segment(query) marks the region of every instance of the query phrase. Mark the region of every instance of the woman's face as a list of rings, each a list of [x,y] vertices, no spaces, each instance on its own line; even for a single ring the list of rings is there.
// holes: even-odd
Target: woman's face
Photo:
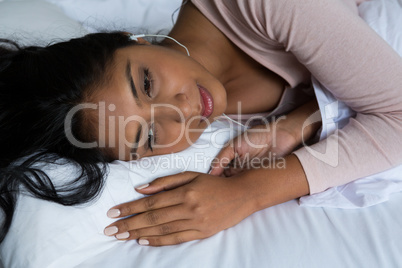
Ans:
[[[222,114],[226,108],[226,93],[223,85],[200,64],[186,55],[164,47],[147,44],[136,45],[117,50],[108,85],[95,94],[94,99],[99,105],[99,123],[98,140],[100,147],[105,147],[113,158],[127,161],[147,156],[171,153],[180,151],[188,147],[197,140],[203,131],[214,119]]]

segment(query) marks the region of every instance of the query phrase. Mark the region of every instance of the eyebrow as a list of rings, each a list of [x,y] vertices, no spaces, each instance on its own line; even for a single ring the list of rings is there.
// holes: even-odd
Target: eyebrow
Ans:
[[[132,93],[138,106],[141,108],[142,106],[142,104],[139,98],[137,90],[136,90],[134,82],[132,77],[131,70],[131,64],[129,60],[127,61],[126,70],[126,78],[131,88]]]
[[[134,143],[134,145],[132,149],[131,148],[131,153],[133,154],[137,154],[138,146],[141,136],[142,128],[142,126],[141,123],[138,129]]]

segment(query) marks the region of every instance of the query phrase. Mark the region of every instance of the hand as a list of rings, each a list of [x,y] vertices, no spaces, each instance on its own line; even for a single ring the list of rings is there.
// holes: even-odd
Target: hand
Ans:
[[[105,230],[105,235],[116,235],[116,238],[124,240],[139,239],[139,243],[143,245],[160,246],[177,244],[193,240],[205,238],[233,226],[251,214],[256,211],[253,196],[249,194],[247,185],[242,181],[241,177],[231,178],[226,178],[191,172],[186,172],[179,174],[155,179],[148,187],[136,190],[143,194],[155,194],[135,201],[119,205],[109,210],[108,215],[119,214],[118,218],[135,215],[131,217],[119,220],[109,226]]]
[[[269,161],[273,161],[273,158],[287,155],[293,151],[300,143],[287,125],[280,122],[276,122],[266,125],[261,125],[251,128],[239,136],[232,140],[222,149],[213,162],[210,173],[212,175],[224,175],[228,177],[239,173],[246,169],[257,168],[270,164]]]

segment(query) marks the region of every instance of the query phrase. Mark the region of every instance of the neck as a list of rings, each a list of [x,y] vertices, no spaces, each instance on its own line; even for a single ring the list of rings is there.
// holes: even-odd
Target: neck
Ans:
[[[189,50],[191,57],[205,67],[207,70],[224,84],[231,79],[227,76],[232,65],[233,54],[235,51],[231,42],[211,23],[204,17],[192,3],[188,3],[182,8],[177,21],[169,36],[173,37],[182,44]],[[185,49],[169,39],[165,39],[161,44],[161,45],[178,51],[182,53],[186,54]]]

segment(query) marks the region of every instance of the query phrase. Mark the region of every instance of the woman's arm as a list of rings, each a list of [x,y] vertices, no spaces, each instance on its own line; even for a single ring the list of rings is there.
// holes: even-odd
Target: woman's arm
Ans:
[[[258,125],[251,128],[241,135],[230,141],[219,153],[212,163],[212,167],[210,173],[212,175],[220,175],[223,173],[228,176],[239,173],[245,169],[254,168],[258,165],[267,165],[267,161],[273,162],[273,158],[279,158],[287,155],[294,151],[297,147],[303,145],[313,137],[321,125],[321,117],[317,101],[314,99],[304,104],[287,114],[266,125]],[[314,122],[310,119],[314,116]]]
[[[291,130],[297,142],[297,146],[309,141],[319,129],[321,125],[321,116],[316,98],[303,105],[292,111],[286,116],[286,120],[284,120],[284,127]],[[314,116],[314,123],[309,119]]]
[[[292,0],[252,0],[248,1],[236,0],[192,0],[195,5],[229,37],[236,43],[236,38],[243,37],[236,44],[256,57],[270,56],[265,65],[285,77],[289,83],[300,83],[301,79],[305,79],[305,72],[296,64],[300,63],[336,97],[357,112],[357,116],[351,119],[348,125],[328,138],[309,148],[302,148],[295,153],[304,167],[310,186],[311,193],[320,192],[332,186],[344,184],[358,178],[379,172],[402,163],[402,97],[400,93],[402,82],[402,61],[398,54],[383,40],[357,15],[354,0],[319,1],[308,0],[304,1]],[[291,65],[287,64],[292,57],[297,57],[296,63]],[[247,32],[246,25],[250,28]]]
[[[143,194],[152,195],[139,200],[119,205],[109,211],[108,216],[120,218],[137,214],[131,217],[120,220],[107,227],[105,231],[105,235],[116,235],[116,238],[123,240],[130,239],[139,239],[139,243],[143,245],[158,246],[171,245],[208,237],[235,225],[253,213],[264,208],[284,202],[309,193],[308,184],[299,161],[294,155],[286,157],[285,168],[272,168],[268,169],[262,168],[243,172],[230,178],[218,177],[207,174],[188,172],[156,179],[147,187],[136,190]]]
[[[268,35],[282,44],[298,58],[320,82],[333,93],[335,97],[344,102],[358,113],[356,117],[351,119],[348,125],[327,139],[308,148],[302,148],[295,153],[300,160],[310,185],[310,193],[320,192],[330,187],[344,184],[358,178],[379,172],[402,163],[402,58],[358,17],[339,1],[309,1],[287,0],[272,0],[264,2],[270,7],[265,9],[264,16]],[[325,153],[312,155],[311,150]]]

